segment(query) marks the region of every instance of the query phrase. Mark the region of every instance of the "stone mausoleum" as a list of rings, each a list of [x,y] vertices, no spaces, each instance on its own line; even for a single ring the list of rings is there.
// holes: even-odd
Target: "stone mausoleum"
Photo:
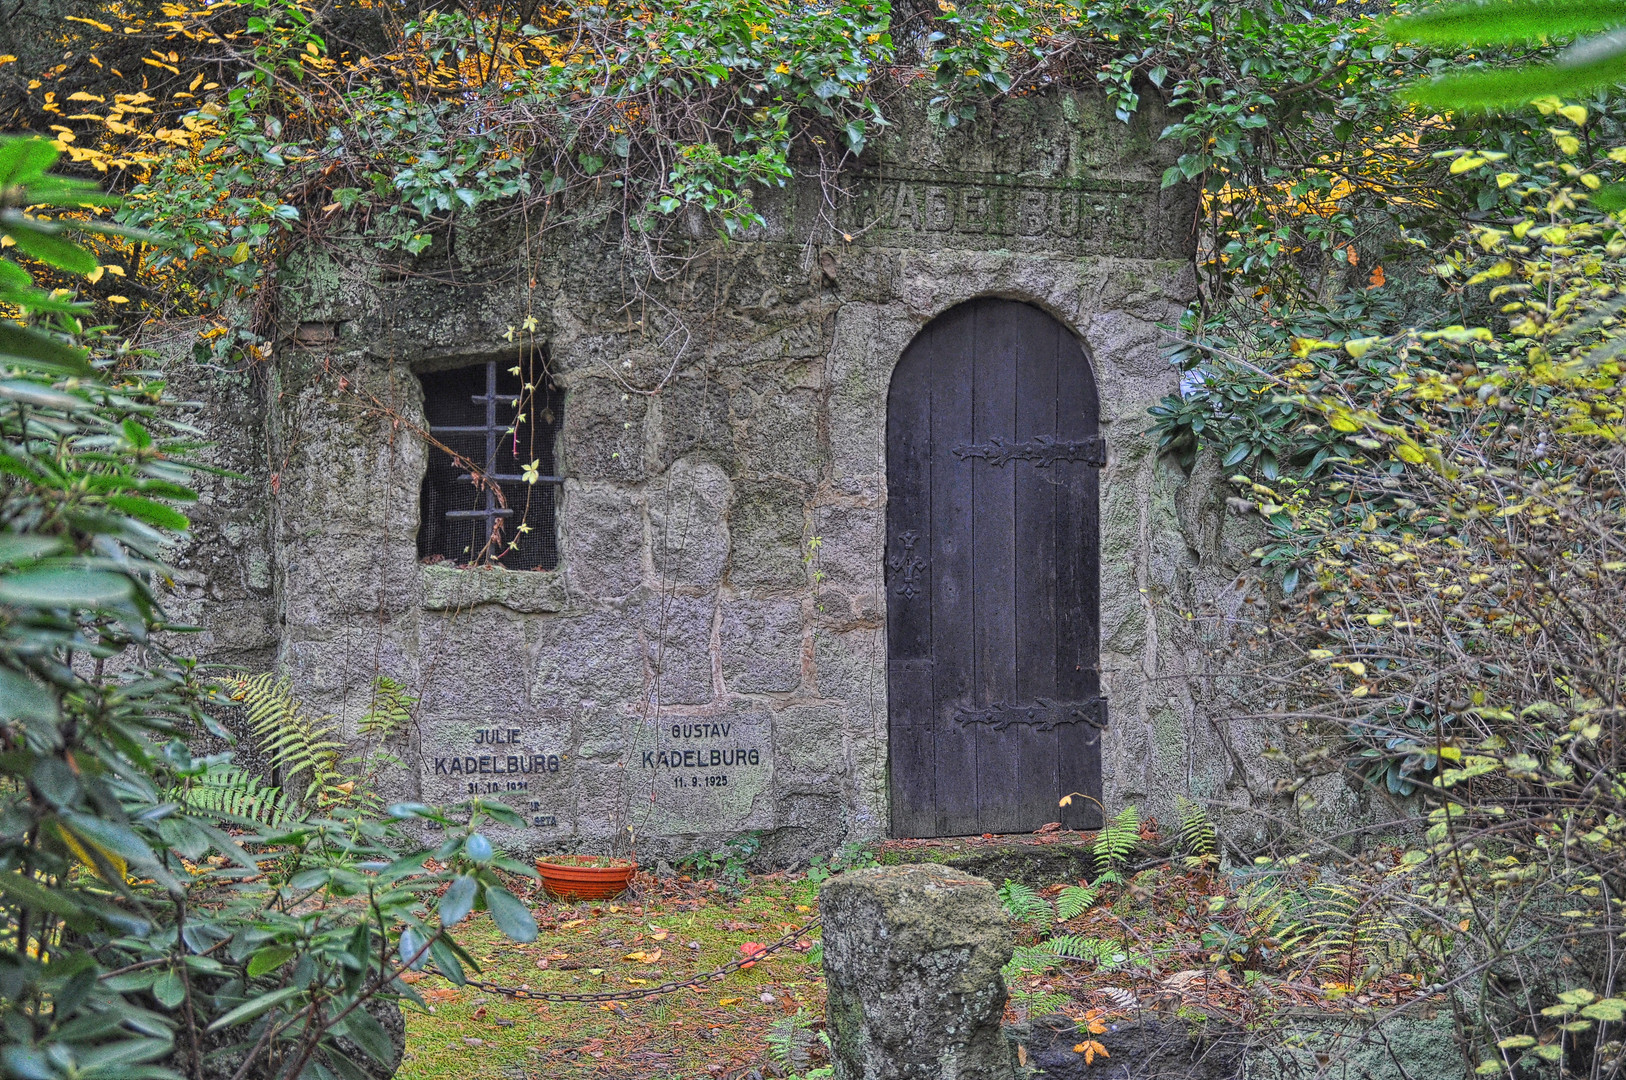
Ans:
[[[210,659],[287,674],[305,706],[355,723],[383,674],[419,698],[394,787],[431,803],[498,793],[528,817],[515,851],[626,849],[671,856],[758,831],[770,856],[790,860],[855,839],[1029,831],[1052,819],[1083,827],[1128,801],[1163,815],[1181,793],[1247,802],[1259,747],[1190,689],[1192,625],[1183,614],[1239,588],[1223,490],[1156,454],[1146,410],[1176,387],[1165,331],[1194,295],[1195,192],[1159,187],[1170,149],[1154,138],[1165,121],[1149,106],[1125,127],[1096,96],[1056,93],[1010,101],[949,134],[924,121],[895,124],[858,165],[824,186],[812,178],[760,199],[768,224],[727,244],[697,220],[688,240],[652,251],[627,230],[613,200],[502,216],[437,237],[429,253],[405,268],[358,237],[298,252],[285,271],[275,356],[254,373],[184,370],[224,464],[246,475],[207,492],[192,545],[178,557],[178,613],[206,627],[200,648]]]

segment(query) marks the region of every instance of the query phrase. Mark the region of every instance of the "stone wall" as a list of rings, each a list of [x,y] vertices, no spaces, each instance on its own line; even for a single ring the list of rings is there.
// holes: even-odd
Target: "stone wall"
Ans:
[[[609,206],[550,207],[557,222],[502,220],[445,236],[408,272],[389,268],[362,239],[302,253],[285,272],[283,339],[258,384],[254,420],[216,413],[218,439],[252,441],[249,488],[216,494],[201,511],[200,544],[215,562],[190,609],[228,659],[275,661],[310,706],[355,721],[379,672],[422,696],[400,791],[435,803],[498,790],[534,822],[507,842],[518,849],[603,848],[631,826],[643,853],[673,854],[762,829],[774,857],[791,859],[888,830],[883,548],[885,525],[884,427],[888,378],[911,337],[934,316],[974,296],[1005,296],[1039,305],[1078,333],[1095,367],[1109,456],[1101,484],[1101,666],[1111,715],[1104,750],[1106,801],[1164,813],[1177,794],[1220,795],[1257,786],[1247,745],[1228,744],[1187,688],[1190,630],[1179,613],[1235,588],[1234,555],[1253,541],[1232,536],[1213,476],[1189,477],[1154,452],[1146,409],[1175,387],[1176,373],[1162,355],[1163,331],[1192,297],[1193,192],[1158,187],[1166,150],[1152,138],[1166,120],[1148,107],[1126,128],[1097,97],[1060,94],[1017,100],[946,138],[923,121],[899,123],[833,200],[809,181],[767,198],[768,226],[729,245],[696,230],[682,257],[652,263]],[[564,393],[558,571],[542,573],[419,564],[414,540],[425,457],[420,372],[513,356],[512,333],[530,317]],[[226,647],[267,627],[274,649]],[[226,379],[192,373],[216,401]],[[263,521],[257,535],[232,534],[230,521]],[[215,600],[216,578],[248,584]]]

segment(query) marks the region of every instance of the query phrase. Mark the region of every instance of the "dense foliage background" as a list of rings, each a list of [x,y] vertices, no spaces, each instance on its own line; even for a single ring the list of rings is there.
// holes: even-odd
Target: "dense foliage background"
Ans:
[[[250,364],[262,357],[279,261],[294,247],[363,234],[406,267],[464,225],[512,219],[540,231],[592,214],[612,218],[645,275],[681,274],[674,241],[697,214],[723,244],[751,235],[761,192],[809,172],[838,206],[844,172],[884,129],[898,95],[926,94],[934,123],[962,125],[1001,98],[1062,86],[1099,86],[1125,121],[1154,96],[1175,110],[1179,158],[1163,180],[1202,186],[1202,300],[1172,332],[1184,383],[1148,420],[1178,463],[1220,462],[1235,488],[1232,509],[1258,515],[1269,612],[1225,665],[1280,690],[1275,717],[1310,751],[1281,765],[1283,791],[1336,771],[1416,825],[1380,858],[1361,836],[1314,838],[1316,855],[1364,858],[1372,927],[1458,997],[1466,1050],[1485,1074],[1548,1061],[1597,1077],[1621,1064],[1618,936],[1626,798],[1619,737],[1626,544],[1621,456],[1626,240],[1621,228],[1620,10],[1579,0],[1437,8],[1396,24],[1361,6],[1168,0],[791,4],[770,0],[584,4],[233,0],[197,7],[168,0],[58,2],[41,23],[1,14],[0,110],[40,139],[0,145],[0,301],[17,319],[0,324],[0,894],[8,946],[0,958],[1,1067],[16,1077],[245,1074],[362,1076],[346,1045],[389,1059],[370,999],[411,993],[398,975],[429,958],[454,976],[468,960],[445,933],[480,904],[514,937],[534,933],[478,823],[510,813],[498,805],[386,808],[367,796],[407,693],[380,683],[360,757],[270,680],[204,678],[161,611],[164,546],[184,529],[194,446],[139,347],[151,319],[199,318],[199,352]],[[237,698],[286,768],[277,790],[223,759],[194,759],[186,739]],[[445,830],[440,846],[415,851],[417,820]],[[47,172],[58,157],[94,188]]]

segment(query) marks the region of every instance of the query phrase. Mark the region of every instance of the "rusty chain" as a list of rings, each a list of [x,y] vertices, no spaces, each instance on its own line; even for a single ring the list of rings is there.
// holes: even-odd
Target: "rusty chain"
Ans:
[[[765,959],[774,953],[790,947],[821,925],[821,918],[815,917],[757,952],[727,964],[715,970],[657,986],[625,991],[612,991],[596,993],[569,993],[532,990],[526,987],[514,987],[468,978],[464,980],[466,986],[518,1000],[585,1002],[628,1001],[670,993],[716,980]],[[429,968],[428,973],[453,982],[436,968]]]

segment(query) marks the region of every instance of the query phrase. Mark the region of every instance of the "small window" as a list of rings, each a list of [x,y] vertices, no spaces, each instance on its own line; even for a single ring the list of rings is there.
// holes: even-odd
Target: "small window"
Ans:
[[[418,545],[420,558],[462,564],[498,564],[517,570],[553,570],[558,564],[556,517],[560,478],[556,475],[554,447],[561,417],[562,395],[551,379],[543,355],[537,354],[514,363],[496,362],[422,375],[426,418],[432,439],[422,492]]]

